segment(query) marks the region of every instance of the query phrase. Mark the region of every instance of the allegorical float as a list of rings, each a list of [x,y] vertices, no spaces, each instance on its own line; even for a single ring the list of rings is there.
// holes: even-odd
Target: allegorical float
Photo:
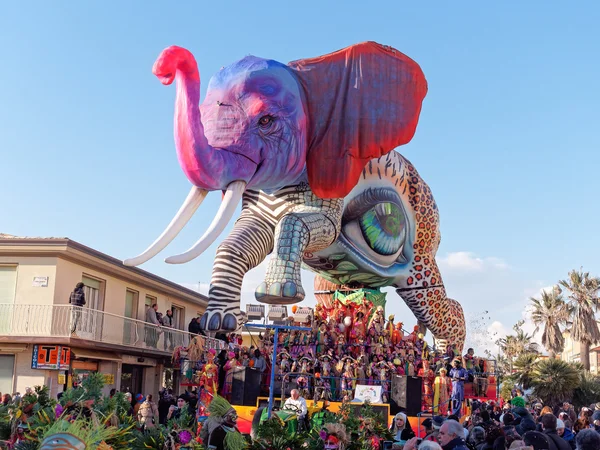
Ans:
[[[177,83],[175,110],[175,143],[179,161],[193,188],[174,218],[155,242],[140,255],[124,262],[132,267],[144,263],[166,247],[191,218],[209,191],[224,191],[221,207],[205,234],[185,253],[165,259],[168,264],[187,263],[202,254],[219,236],[242,201],[242,211],[233,228],[216,250],[207,308],[200,322],[206,332],[237,331],[243,321],[239,303],[243,275],[269,257],[266,279],[256,288],[256,300],[270,304],[295,304],[305,299],[300,270],[303,265],[334,285],[344,285],[376,290],[392,285],[424,327],[430,330],[442,350],[450,341],[460,353],[465,340],[465,322],[461,304],[448,297],[435,258],[440,239],[438,210],[431,192],[412,164],[393,149],[412,140],[428,85],[418,64],[396,49],[373,42],[363,42],[324,56],[283,63],[250,55],[222,69],[210,79],[204,102],[200,103],[200,73],[191,51],[173,45],[162,52],[152,70],[163,84]]]

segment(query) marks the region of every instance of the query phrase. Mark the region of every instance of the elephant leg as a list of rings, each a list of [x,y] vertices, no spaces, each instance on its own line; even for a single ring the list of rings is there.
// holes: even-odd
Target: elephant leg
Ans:
[[[462,352],[464,344],[466,332],[464,314],[461,306],[456,300],[448,298],[436,264],[434,258],[425,258],[415,265],[420,271],[407,278],[405,283],[399,285],[396,291],[402,298],[415,315],[420,324],[425,325],[432,333],[436,341],[438,349],[444,351],[447,344],[451,343],[455,345],[457,351]]]
[[[274,223],[260,218],[253,211],[245,210],[229,235],[219,246],[216,253],[209,292],[209,300],[207,309],[201,319],[200,328],[209,331],[235,331],[242,323],[242,315],[240,309],[240,301],[241,289],[244,275],[263,261],[271,250],[273,246]]]
[[[304,300],[305,294],[301,281],[301,268],[302,258],[305,252],[315,252],[328,247],[334,242],[340,231],[343,200],[339,199],[322,200],[321,212],[293,212],[283,217],[276,227],[274,249],[267,270],[265,281],[258,286],[255,294],[258,301],[270,304],[292,304]]]

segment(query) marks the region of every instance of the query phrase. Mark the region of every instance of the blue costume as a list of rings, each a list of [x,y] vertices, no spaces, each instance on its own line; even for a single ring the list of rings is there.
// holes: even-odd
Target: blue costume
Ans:
[[[467,370],[461,367],[455,367],[450,370],[450,377],[452,380],[452,401],[453,413],[459,417],[461,411],[462,403],[464,400],[464,381],[467,380],[468,374]]]

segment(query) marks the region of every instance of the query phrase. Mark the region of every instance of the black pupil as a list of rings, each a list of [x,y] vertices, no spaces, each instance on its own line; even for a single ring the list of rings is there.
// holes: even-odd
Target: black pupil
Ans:
[[[265,116],[261,118],[259,122],[262,125],[268,125],[271,121],[273,119],[269,116]]]

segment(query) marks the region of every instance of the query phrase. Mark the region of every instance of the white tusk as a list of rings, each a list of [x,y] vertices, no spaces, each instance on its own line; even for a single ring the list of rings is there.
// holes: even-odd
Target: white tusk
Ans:
[[[217,239],[229,222],[235,211],[241,199],[245,189],[246,183],[242,181],[236,181],[229,184],[223,200],[217,213],[210,226],[204,234],[189,250],[184,253],[167,258],[165,261],[170,264],[180,264],[188,262],[199,256]]]
[[[209,191],[193,186],[178,212],[162,234],[139,256],[125,260],[123,265],[130,266],[138,266],[149,260],[165,248],[177,235],[189,221],[203,201]]]

